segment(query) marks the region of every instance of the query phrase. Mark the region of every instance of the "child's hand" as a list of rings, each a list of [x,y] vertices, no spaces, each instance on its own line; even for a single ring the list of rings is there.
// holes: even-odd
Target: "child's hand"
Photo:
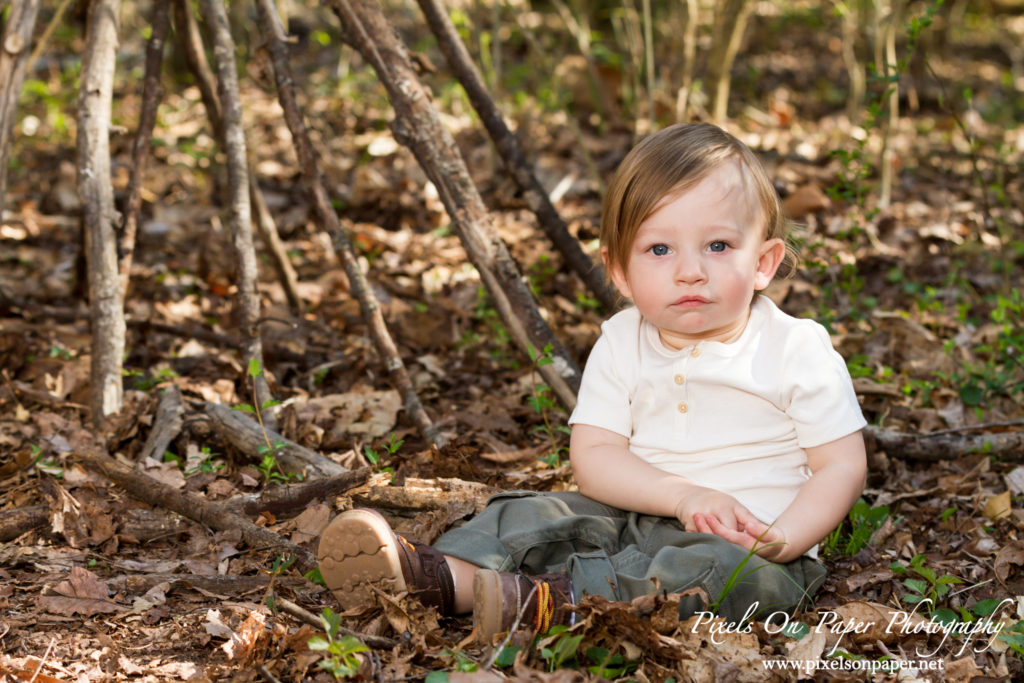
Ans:
[[[747,525],[757,521],[749,511],[732,496],[717,490],[703,487],[695,487],[676,505],[675,516],[688,532],[716,533],[698,528],[697,518],[714,519],[724,528],[736,532],[742,532]]]
[[[698,532],[717,535],[748,550],[757,549],[756,553],[765,559],[774,560],[782,554],[786,547],[785,534],[776,526],[769,527],[750,515],[742,524],[742,529],[734,529],[722,524],[717,518],[698,514],[694,519]]]

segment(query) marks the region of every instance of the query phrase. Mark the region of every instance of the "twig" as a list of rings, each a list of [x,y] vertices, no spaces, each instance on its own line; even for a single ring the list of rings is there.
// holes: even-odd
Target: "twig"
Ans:
[[[177,490],[143,473],[136,471],[117,461],[94,445],[82,449],[75,455],[83,465],[113,482],[135,497],[156,506],[170,510],[199,523],[221,531],[240,530],[243,541],[251,547],[265,546],[280,549],[295,555],[297,567],[302,574],[311,570],[318,565],[312,552],[291,542],[270,530],[256,525],[220,504],[214,503],[192,492]]]
[[[162,92],[160,80],[164,48],[170,25],[169,6],[166,2],[158,2],[153,6],[152,33],[146,49],[146,61],[141,110],[132,152],[132,164],[124,220],[120,242],[120,283],[122,300],[127,294],[141,208],[141,196],[142,180]]]
[[[223,122],[221,103],[214,84],[214,78],[207,60],[200,31],[188,3],[183,0],[176,0],[174,9],[177,39],[196,82],[208,117],[218,139],[220,139]],[[277,228],[258,183],[252,182],[249,187],[257,227],[263,240],[292,311],[298,313],[304,308],[297,286],[297,275],[278,234]],[[248,163],[250,177],[256,178],[255,165],[250,156]]]
[[[607,311],[613,311],[618,307],[619,297],[608,281],[603,267],[591,259],[572,235],[531,168],[517,137],[511,132],[492,98],[450,18],[440,5],[439,0],[417,0],[430,28],[456,77],[465,90],[472,105],[478,114],[506,166],[545,233],[564,258],[566,263],[587,285]]]
[[[46,662],[53,648],[56,638],[52,636],[42,658],[40,659],[39,664],[29,681],[29,683],[34,683]]]
[[[287,613],[316,628],[323,628],[323,623],[319,617],[291,601],[277,596],[274,604],[282,611]],[[356,637],[369,647],[390,650],[398,644],[394,639],[362,633],[340,626],[338,630],[342,634]]]
[[[321,223],[330,236],[350,282],[352,292],[359,302],[362,315],[378,352],[384,360],[390,381],[402,396],[405,409],[427,441],[437,447],[443,446],[446,440],[426,412],[410,379],[405,365],[384,320],[379,304],[360,265],[346,230],[341,226],[323,183],[319,163],[296,99],[294,80],[287,57],[287,49],[280,35],[282,31],[276,9],[269,0],[259,0],[257,4],[261,26],[273,66],[279,97],[292,138],[303,174]]]

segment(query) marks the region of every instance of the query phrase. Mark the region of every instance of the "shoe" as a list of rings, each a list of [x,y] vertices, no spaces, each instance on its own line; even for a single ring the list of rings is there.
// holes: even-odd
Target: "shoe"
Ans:
[[[563,575],[542,575],[535,577],[480,568],[474,573],[473,592],[473,618],[478,637],[484,644],[492,644],[495,635],[507,632],[515,627],[528,627],[539,633],[545,633],[555,624],[569,624],[571,612],[563,608],[573,604],[571,579]]]
[[[372,604],[372,586],[377,585],[384,590],[396,592],[408,591],[416,595],[424,605],[436,607],[443,616],[453,614],[454,586],[451,573],[443,554],[429,545],[412,543],[395,533],[382,515],[371,509],[353,509],[340,514],[330,523],[321,536],[317,553],[319,566],[324,582],[334,595],[344,611]]]

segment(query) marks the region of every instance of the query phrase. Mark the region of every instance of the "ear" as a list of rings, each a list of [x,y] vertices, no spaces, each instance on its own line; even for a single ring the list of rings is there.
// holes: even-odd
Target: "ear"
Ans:
[[[786,249],[784,241],[778,238],[768,239],[761,247],[755,273],[754,287],[755,291],[763,290],[769,285],[785,257]]]
[[[607,247],[601,247],[600,253],[606,269],[612,282],[623,298],[631,299],[631,291],[623,269],[618,263],[613,263],[609,257],[610,255]]]

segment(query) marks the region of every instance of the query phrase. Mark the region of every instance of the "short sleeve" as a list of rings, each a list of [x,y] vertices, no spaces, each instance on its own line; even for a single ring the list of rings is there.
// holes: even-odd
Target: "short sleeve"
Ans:
[[[793,420],[799,445],[803,448],[818,446],[846,436],[863,428],[866,424],[854,390],[852,381],[843,358],[832,346],[827,333],[819,324],[808,321],[787,345],[784,377],[787,415]]]
[[[594,346],[588,358],[583,374],[576,407],[569,419],[569,424],[585,424],[599,427],[617,433],[629,439],[632,435],[632,422],[630,406],[630,390],[623,376],[623,362],[629,363],[632,359],[624,358],[615,358],[613,344],[608,334],[602,334]]]

